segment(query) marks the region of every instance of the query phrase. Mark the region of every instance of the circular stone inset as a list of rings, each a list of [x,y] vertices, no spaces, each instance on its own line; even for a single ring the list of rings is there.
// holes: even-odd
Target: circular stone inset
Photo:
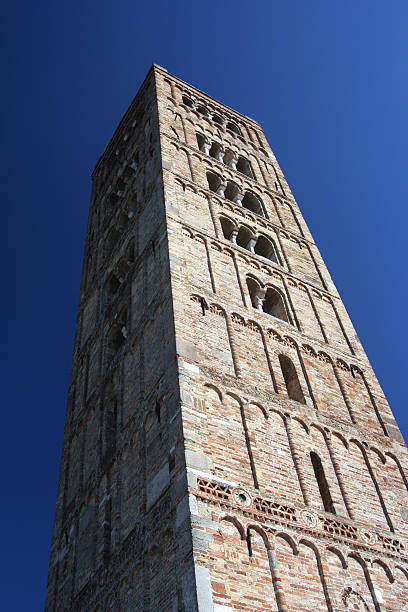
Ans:
[[[234,489],[232,493],[233,497],[235,503],[242,507],[248,507],[252,505],[252,499],[249,493],[245,490],[241,488],[236,488],[238,489]]]
[[[367,531],[368,530],[362,529],[360,531],[360,535],[362,539],[366,544],[370,546],[374,546],[377,542],[377,538],[375,533]]]
[[[300,514],[300,518],[303,524],[308,527],[314,529],[318,526],[318,520],[317,516],[310,512],[306,510],[302,510],[299,514]]]

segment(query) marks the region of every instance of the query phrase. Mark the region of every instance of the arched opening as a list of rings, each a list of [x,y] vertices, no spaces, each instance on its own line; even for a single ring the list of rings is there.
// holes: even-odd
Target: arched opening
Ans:
[[[113,352],[111,353],[116,353],[125,340],[122,329],[117,325],[113,325],[108,335],[108,348]]]
[[[124,211],[120,213],[118,219],[118,224],[121,230],[125,230],[129,222],[129,219],[127,214]]]
[[[258,239],[255,245],[254,252],[258,255],[279,264],[274,243],[269,239],[261,235]]]
[[[133,263],[135,258],[135,242],[133,237],[129,242],[127,247],[126,250],[126,256],[129,263]]]
[[[197,133],[196,135],[198,147],[200,151],[203,151],[204,149],[204,145],[206,141],[205,137],[201,134],[199,134]]]
[[[108,200],[110,205],[113,206],[118,202],[119,198],[117,191],[111,191],[108,196]]]
[[[222,153],[222,149],[220,144],[216,142],[213,142],[209,151],[209,153],[210,157],[214,158],[220,161],[222,161],[218,158],[220,157],[220,153]]]
[[[264,215],[262,205],[259,199],[252,193],[247,191],[244,196],[242,202],[242,206],[255,213],[260,215]]]
[[[193,103],[188,97],[184,96],[183,95],[182,100],[184,105],[190,108],[194,108],[194,104]]]
[[[218,124],[223,125],[224,123],[223,119],[218,115],[214,114],[216,115],[213,115],[213,121]]]
[[[285,383],[287,392],[289,398],[298,402],[305,404],[305,400],[296,370],[296,369],[293,363],[287,356],[283,355],[279,355],[279,361]]]
[[[241,226],[237,235],[236,240],[236,244],[244,248],[249,250],[249,243],[253,236],[253,235],[249,230],[249,229],[244,226]]]
[[[121,178],[120,177],[117,181],[117,187],[118,195],[121,195],[121,191],[122,192],[125,190],[126,186],[126,182]]]
[[[208,117],[209,114],[208,111],[204,105],[199,105],[197,108],[197,112],[206,117]]]
[[[126,340],[127,334],[127,311],[125,307],[119,315],[115,323],[113,324],[108,332],[107,339],[107,366],[110,359],[114,357],[114,356]]]
[[[226,149],[223,160],[226,165],[230,168],[234,170],[236,170],[237,158],[235,153],[230,149]]]
[[[290,322],[284,302],[284,301],[281,295],[277,290],[272,288],[268,288],[266,292],[265,298],[263,304],[263,311],[277,318],[289,323]]]
[[[228,240],[230,240],[231,236],[232,233],[236,226],[235,225],[232,221],[224,217],[220,217],[220,222],[222,230],[224,237]]]
[[[253,308],[258,310],[262,310],[262,300],[260,296],[261,290],[260,286],[257,281],[256,281],[250,277],[246,279],[246,282],[251,301]]]
[[[231,181],[227,181],[227,186],[225,190],[225,198],[234,202],[236,197],[239,193],[239,189],[238,185],[237,185]]]
[[[132,238],[129,242],[126,248],[125,254],[119,260],[117,265],[117,269],[119,273],[119,281],[122,283],[131,266],[131,264],[134,263],[135,256],[134,239]]]
[[[248,159],[245,158],[239,155],[237,164],[236,169],[240,172],[251,178],[254,178],[254,175],[251,164]]]
[[[211,172],[207,172],[207,174],[206,174],[209,187],[210,191],[217,192],[219,185],[220,187],[221,180],[217,175]]]
[[[117,277],[113,272],[108,278],[105,284],[105,292],[108,299],[109,300],[114,296],[119,288],[121,283]]]
[[[227,122],[226,128],[230,131],[240,136],[242,136],[241,130],[240,129],[237,124],[236,124],[232,122]]]
[[[323,466],[320,457],[315,453],[311,451],[310,455],[313,468],[314,472],[325,511],[334,514],[336,514],[328,483],[325,475]]]
[[[125,255],[118,261],[117,268],[120,275],[120,281],[123,281],[126,275],[130,268],[130,263],[127,259]]]
[[[134,163],[126,165],[124,170],[123,175],[124,176],[126,181],[128,181],[133,178],[134,175],[137,167],[137,164],[133,162]]]
[[[112,252],[119,240],[120,239],[120,235],[116,228],[111,228],[106,238],[105,245],[105,256],[109,256]]]

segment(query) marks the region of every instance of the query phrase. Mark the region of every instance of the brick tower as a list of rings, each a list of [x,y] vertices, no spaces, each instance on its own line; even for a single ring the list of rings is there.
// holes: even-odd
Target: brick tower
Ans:
[[[101,157],[94,172],[48,582],[46,611],[176,612],[279,611],[408,611],[408,455],[399,429],[330,276],[260,126],[154,65]]]

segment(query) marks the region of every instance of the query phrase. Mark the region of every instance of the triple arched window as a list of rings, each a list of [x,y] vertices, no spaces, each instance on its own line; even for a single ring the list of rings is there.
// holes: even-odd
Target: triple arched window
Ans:
[[[238,205],[243,207],[258,215],[266,217],[265,209],[262,200],[251,191],[248,190],[242,191],[236,183],[230,180],[226,181],[213,172],[208,171],[206,176],[208,184],[210,190],[216,193],[220,196],[233,202]]]
[[[244,225],[237,226],[232,220],[225,217],[221,217],[220,220],[222,231],[225,238],[235,244],[257,255],[280,265],[281,263],[275,243],[272,239],[261,234],[257,236],[250,228]]]
[[[196,133],[198,147],[204,154],[224,164],[233,170],[237,171],[247,176],[253,180],[255,177],[251,163],[246,157],[228,148],[224,149],[221,144],[215,141],[209,142],[206,139],[202,134]]]

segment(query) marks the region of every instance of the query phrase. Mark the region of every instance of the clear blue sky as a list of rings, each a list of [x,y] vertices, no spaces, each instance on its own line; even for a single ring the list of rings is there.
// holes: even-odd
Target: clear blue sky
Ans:
[[[406,1],[278,1],[167,2],[116,1],[60,2],[3,2],[1,123],[3,140],[1,152],[3,223],[2,286],[2,419],[0,447],[2,475],[0,514],[2,537],[0,610],[7,612],[42,611],[44,596],[76,312],[90,190],[90,172],[135,93],[153,61],[178,76],[261,123],[294,192],[405,435],[408,431],[406,404],[406,341],[407,107],[408,6]]]

